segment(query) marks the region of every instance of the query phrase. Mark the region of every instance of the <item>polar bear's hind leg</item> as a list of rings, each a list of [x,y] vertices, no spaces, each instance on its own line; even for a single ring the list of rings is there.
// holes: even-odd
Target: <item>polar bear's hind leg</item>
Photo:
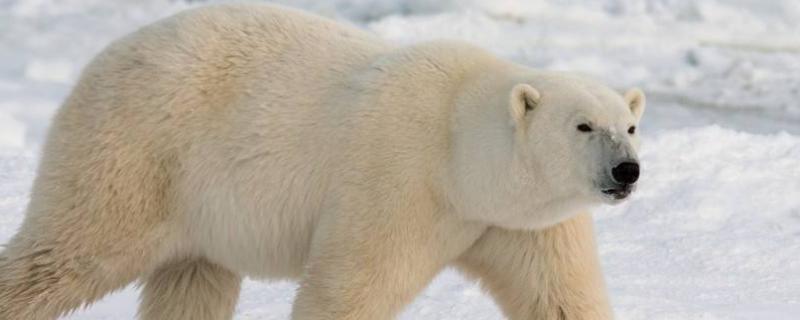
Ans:
[[[22,319],[33,320],[53,319],[97,300],[110,292],[121,288],[154,269],[160,262],[161,258],[176,250],[175,232],[171,228],[168,196],[169,176],[153,157],[140,149],[122,147],[102,141],[99,134],[88,132],[82,127],[65,130],[66,123],[80,119],[73,113],[78,106],[68,105],[52,129],[51,139],[45,151],[23,225],[0,255],[0,320]]]

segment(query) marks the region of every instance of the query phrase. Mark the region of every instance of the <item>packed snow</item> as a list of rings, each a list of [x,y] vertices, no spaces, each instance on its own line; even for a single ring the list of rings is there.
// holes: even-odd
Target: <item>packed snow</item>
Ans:
[[[503,57],[538,68],[586,73],[622,90],[637,85],[647,92],[649,105],[641,126],[643,177],[637,193],[625,204],[595,209],[599,249],[617,319],[636,320],[709,319],[800,319],[800,78],[800,2],[792,0],[600,0],[393,1],[389,0],[282,0],[283,4],[295,6],[356,25],[401,45],[438,38],[461,39],[484,47]],[[51,116],[77,79],[84,64],[110,41],[143,25],[176,12],[212,1],[142,0],[0,0],[0,243],[5,243],[21,224],[42,142]],[[500,311],[478,286],[447,269],[406,310],[401,319],[502,319]],[[288,319],[296,287],[294,283],[246,280],[235,319]],[[68,319],[134,319],[138,289],[130,287],[78,312]]]

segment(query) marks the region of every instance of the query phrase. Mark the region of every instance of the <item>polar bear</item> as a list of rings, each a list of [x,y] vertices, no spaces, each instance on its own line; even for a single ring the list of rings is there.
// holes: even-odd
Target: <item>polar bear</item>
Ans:
[[[53,121],[23,224],[0,257],[0,319],[53,319],[139,279],[143,284],[140,319],[231,319],[243,277],[298,280],[301,284],[292,312],[292,319],[391,319],[443,268],[453,265],[481,282],[510,319],[608,319],[612,317],[595,249],[591,219],[586,210],[597,204],[622,202],[634,189],[639,173],[636,129],[646,103],[638,88],[621,95],[596,82],[576,76],[535,70],[496,58],[480,48],[456,42],[435,41],[406,47],[395,47],[360,30],[287,8],[251,4],[213,6],[190,10],[144,28],[111,44],[91,62]]]

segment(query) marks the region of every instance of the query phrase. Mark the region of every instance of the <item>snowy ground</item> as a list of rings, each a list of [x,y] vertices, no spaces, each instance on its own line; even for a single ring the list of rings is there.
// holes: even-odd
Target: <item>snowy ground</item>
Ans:
[[[285,0],[283,2],[353,23],[398,43],[411,43],[432,38],[454,38],[470,41],[510,59],[539,68],[576,71],[593,75],[620,89],[639,85],[648,93],[649,105],[642,126],[644,176],[638,193],[626,204],[596,210],[597,236],[614,307],[619,319],[800,319],[800,43],[800,2],[791,0],[762,1],[748,0],[645,0],[493,1]],[[156,19],[196,5],[202,1],[0,0],[0,244],[9,239],[21,222],[39,150],[51,115],[74,83],[83,64],[112,39]],[[445,271],[407,310],[402,319],[500,319],[500,312],[483,292],[453,271]],[[236,319],[288,319],[295,287],[292,283],[267,283],[246,281]],[[132,319],[135,313],[137,291],[131,287],[73,315],[71,319]]]

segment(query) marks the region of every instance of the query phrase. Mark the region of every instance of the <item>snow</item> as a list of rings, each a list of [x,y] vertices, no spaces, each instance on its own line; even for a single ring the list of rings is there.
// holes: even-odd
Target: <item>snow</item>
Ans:
[[[382,0],[280,1],[295,6],[357,25],[403,45],[442,37],[470,41],[499,55],[533,67],[587,73],[621,90],[636,85],[647,91],[649,104],[641,127],[644,143],[641,155],[644,171],[640,187],[628,203],[595,210],[599,248],[617,319],[798,319],[800,315],[800,102],[800,2],[791,0],[762,1],[746,0],[586,0],[550,1],[498,0],[394,1]],[[79,76],[82,66],[110,41],[152,21],[193,6],[216,1],[0,0],[0,243],[5,243],[21,224],[38,156],[51,116]],[[453,270],[446,270],[406,310],[401,319],[497,319],[503,316],[488,296]],[[235,319],[288,319],[296,287],[293,283],[246,280]],[[138,291],[132,286],[72,315],[69,319],[133,319]]]

